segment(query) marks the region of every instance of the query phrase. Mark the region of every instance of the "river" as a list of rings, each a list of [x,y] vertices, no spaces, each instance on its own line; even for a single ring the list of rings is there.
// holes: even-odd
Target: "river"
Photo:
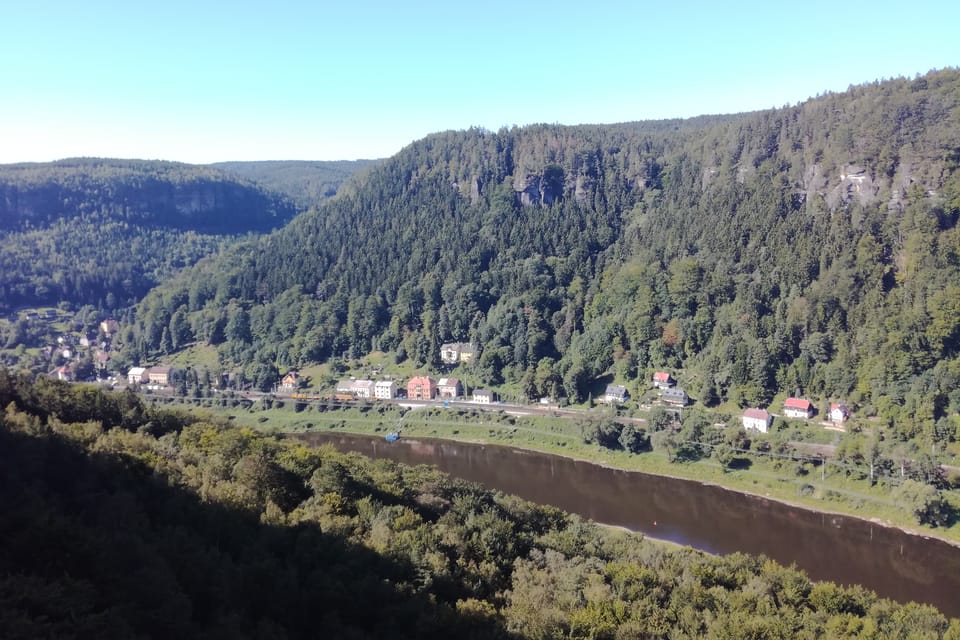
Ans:
[[[795,564],[814,580],[828,580],[847,585],[859,584],[900,602],[915,601],[932,604],[949,616],[960,617],[960,549],[938,540],[910,534],[856,518],[825,514],[697,482],[607,468],[591,463],[503,446],[472,444],[417,437],[388,443],[379,437],[324,433],[297,436],[314,445],[328,443],[343,451],[355,451],[374,458],[386,458],[406,464],[431,464],[450,474],[535,502],[554,506],[604,524],[622,527],[654,537],[719,555],[737,551],[765,555],[784,565]]]

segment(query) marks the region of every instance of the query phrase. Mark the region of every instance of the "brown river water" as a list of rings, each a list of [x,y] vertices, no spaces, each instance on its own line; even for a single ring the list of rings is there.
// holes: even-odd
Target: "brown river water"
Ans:
[[[828,580],[847,585],[859,584],[900,602],[915,601],[932,604],[948,616],[960,617],[960,547],[856,518],[810,511],[769,500],[690,481],[608,468],[586,462],[503,446],[464,443],[416,437],[388,443],[381,437],[323,433],[297,435],[312,445],[329,444],[342,451],[353,451],[375,458],[384,458],[407,464],[430,464],[449,474],[541,504],[552,505],[600,523],[642,532],[650,537],[690,546],[716,555],[738,551],[765,555],[785,565],[794,564],[814,580]]]

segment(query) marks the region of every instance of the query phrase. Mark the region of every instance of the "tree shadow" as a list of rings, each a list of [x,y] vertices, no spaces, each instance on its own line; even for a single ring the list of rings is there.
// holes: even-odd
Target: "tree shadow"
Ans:
[[[153,471],[164,464],[104,452],[87,453],[79,446],[56,435],[29,436],[0,427],[0,625],[0,636],[7,638],[61,637],[252,638],[469,638],[510,637],[492,617],[459,613],[454,606],[458,595],[417,588],[429,579],[404,559],[387,557],[309,524],[286,526],[265,524],[257,513],[205,501],[178,485],[178,477]]]
[[[748,470],[752,467],[753,463],[751,459],[746,457],[735,457],[727,467],[731,470]]]

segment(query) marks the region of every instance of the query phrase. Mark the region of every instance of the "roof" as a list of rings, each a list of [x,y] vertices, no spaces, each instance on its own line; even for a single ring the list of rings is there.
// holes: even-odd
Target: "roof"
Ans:
[[[492,397],[493,393],[491,390],[483,389],[478,389],[473,392],[474,397],[475,396],[488,396]]]
[[[138,376],[143,375],[146,371],[146,369],[142,367],[133,367],[128,371],[128,375]]]
[[[614,394],[619,395],[626,393],[626,387],[621,385],[608,385],[606,388],[606,394],[610,395]]]
[[[768,420],[770,418],[770,414],[765,410],[757,408],[748,408],[743,412],[743,417],[748,418],[764,420]]]
[[[810,401],[804,399],[798,398],[788,398],[784,403],[784,408],[790,408],[799,409],[805,411],[809,411],[811,407]]]
[[[170,366],[167,366],[157,366],[153,367],[148,370],[148,374],[169,375],[174,367]]]
[[[391,380],[380,380],[382,381],[377,381],[374,386],[380,388],[386,387],[390,387],[391,385],[395,386],[395,382]]]
[[[408,386],[425,385],[434,385],[436,384],[434,380],[428,376],[415,376],[408,381]]]
[[[437,384],[440,386],[456,386],[460,385],[460,381],[456,378],[441,378]]]
[[[374,382],[371,380],[356,380],[353,385],[353,389],[368,389],[374,387]]]
[[[654,373],[653,378],[656,381],[669,381],[671,376],[668,372],[658,372],[660,371]]]
[[[673,395],[678,396],[685,396],[686,394],[684,389],[680,388],[668,388],[662,390],[662,396],[669,396]]]

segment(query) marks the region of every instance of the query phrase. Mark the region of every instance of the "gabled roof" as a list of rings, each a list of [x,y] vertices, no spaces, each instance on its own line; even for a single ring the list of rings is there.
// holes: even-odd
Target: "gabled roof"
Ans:
[[[456,386],[460,385],[460,381],[456,378],[442,378],[437,382],[438,386]]]
[[[378,388],[382,388],[386,387],[395,386],[395,382],[391,380],[381,380],[376,382],[374,386]]]
[[[654,381],[663,382],[667,382],[672,378],[668,372],[661,372],[659,371],[654,373],[653,377]]]
[[[784,408],[790,408],[797,409],[805,411],[809,411],[811,407],[810,401],[804,399],[798,398],[788,398],[784,403]]]
[[[606,395],[622,395],[626,393],[626,387],[621,385],[608,385],[605,390]]]
[[[427,385],[428,386],[437,384],[434,380],[428,376],[415,376],[409,380],[407,386]]]
[[[128,376],[142,376],[146,371],[146,369],[142,367],[132,367],[128,372]]]
[[[748,418],[764,420],[768,420],[770,418],[770,414],[765,410],[757,408],[748,408],[743,412],[743,417]]]

